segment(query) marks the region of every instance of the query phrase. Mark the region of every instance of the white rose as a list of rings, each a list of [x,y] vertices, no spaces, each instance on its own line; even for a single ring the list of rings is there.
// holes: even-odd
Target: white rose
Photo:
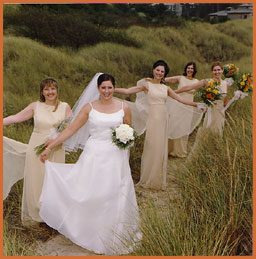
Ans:
[[[120,140],[121,142],[126,144],[129,140],[134,140],[134,135],[133,137],[134,131],[129,125],[125,124],[121,124],[120,126],[116,128],[116,138]]]

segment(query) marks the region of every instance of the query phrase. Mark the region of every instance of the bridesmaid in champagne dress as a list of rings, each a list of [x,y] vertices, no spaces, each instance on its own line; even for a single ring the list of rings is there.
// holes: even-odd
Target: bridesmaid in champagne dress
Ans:
[[[227,95],[230,86],[227,81],[222,80],[223,68],[221,62],[217,61],[212,63],[211,69],[212,73],[214,79],[220,82],[220,86],[219,87],[222,94],[222,96],[221,100],[217,100],[211,109],[207,111],[203,124],[203,129],[207,128],[213,132],[218,134],[222,136],[223,134],[225,119],[225,113],[222,111],[228,102],[228,98]],[[180,93],[193,90],[194,89],[198,89],[205,86],[210,79],[203,79],[196,83],[188,85],[186,85],[179,89],[175,90],[176,93]]]
[[[191,128],[194,112],[193,108],[188,106],[181,103],[176,103],[172,102],[169,108],[173,115],[171,120],[169,117],[169,122],[170,126],[176,124],[176,131],[185,131],[184,127],[187,128],[187,132],[190,134],[201,120],[202,118],[198,119],[198,123],[193,124],[193,128]],[[179,76],[174,76],[165,78],[165,82],[172,84],[179,83],[177,89],[181,88],[185,85],[190,85],[199,81],[195,78],[197,71],[195,62],[188,62],[185,67],[183,75]],[[183,158],[187,156],[187,149],[188,139],[189,135],[185,135],[178,138],[173,139],[169,138],[168,145],[168,154],[174,157],[179,157]],[[194,89],[186,92],[181,93],[180,96],[192,102],[194,98]],[[181,123],[178,122],[181,117],[182,119]]]
[[[68,104],[58,100],[58,85],[56,80],[51,78],[46,78],[40,85],[40,100],[30,104],[24,109],[15,115],[7,116],[3,121],[4,126],[25,121],[32,118],[34,119],[34,129],[29,141],[28,145],[4,137],[4,178],[7,185],[4,197],[5,198],[10,190],[11,185],[15,183],[18,180],[24,178],[22,204],[22,223],[29,226],[43,221],[39,214],[40,207],[39,200],[41,194],[45,170],[44,164],[40,162],[39,158],[36,154],[34,148],[39,145],[44,143],[50,134],[52,129],[65,119],[71,110]],[[61,146],[59,146],[54,149],[49,159],[56,162],[65,162],[65,153]],[[13,173],[14,170],[18,173]]]
[[[124,94],[131,94],[143,92],[146,94],[147,107],[141,108],[142,109],[147,109],[147,116],[145,128],[146,128],[146,133],[141,163],[141,171],[140,180],[137,185],[145,188],[149,188],[159,190],[166,190],[166,173],[168,154],[168,113],[166,104],[168,96],[177,100],[185,104],[197,107],[197,102],[189,101],[175,93],[171,88],[167,87],[164,83],[164,78],[169,73],[169,68],[165,61],[159,60],[153,64],[153,79],[149,81],[143,79],[138,82],[136,86],[125,89],[123,88],[116,88],[114,92]],[[141,99],[146,99],[142,97]],[[132,109],[132,102],[131,107]]]

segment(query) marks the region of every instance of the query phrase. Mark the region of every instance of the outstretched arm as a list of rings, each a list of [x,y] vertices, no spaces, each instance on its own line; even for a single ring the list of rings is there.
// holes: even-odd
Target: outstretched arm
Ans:
[[[206,84],[206,80],[201,80],[197,82],[189,85],[186,85],[182,87],[179,89],[175,90],[175,93],[178,93],[176,94],[192,90],[193,89],[198,89],[202,87]]]
[[[115,92],[117,93],[124,94],[134,94],[142,91],[146,91],[146,85],[144,84],[139,84],[141,85],[131,87],[129,88],[115,88]]]
[[[172,77],[167,77],[165,78],[165,82],[168,83],[172,84],[179,83],[181,78],[181,76],[174,76]]]
[[[9,116],[3,119],[3,125],[6,126],[15,123],[19,123],[23,122],[32,118],[34,113],[36,103],[34,102],[30,104],[24,109],[18,113],[14,115]]]
[[[57,146],[69,138],[80,128],[87,122],[90,110],[91,110],[91,108],[89,104],[86,104],[81,110],[74,121],[71,124],[71,125],[61,132],[59,136],[51,142],[41,154],[40,156],[40,160],[43,162],[47,159],[51,149]]]
[[[168,88],[168,96],[184,104],[192,106],[197,107],[197,103],[192,101],[187,100],[182,97],[174,92],[171,88]]]

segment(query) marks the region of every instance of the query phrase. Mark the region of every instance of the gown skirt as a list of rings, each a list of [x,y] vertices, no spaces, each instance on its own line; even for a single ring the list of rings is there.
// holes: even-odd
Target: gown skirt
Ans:
[[[149,106],[149,114],[147,122],[147,128],[141,162],[141,176],[138,185],[147,188],[162,190],[166,190],[166,174],[168,154],[167,150],[168,146],[168,139],[167,135],[168,125],[168,119],[167,112],[165,104],[153,104]]]
[[[194,107],[190,106],[177,102],[172,101],[169,108],[172,112],[169,121],[170,128],[174,128],[175,132],[176,133],[172,132],[174,136],[182,133],[179,138],[169,138],[168,145],[168,153],[175,157],[179,157],[183,158],[187,156],[187,150],[189,134],[192,133],[195,128],[200,122],[202,117],[202,113],[197,111]],[[179,89],[186,85],[189,85],[198,82],[198,80],[194,78],[193,79],[189,79],[182,75],[177,89]],[[185,92],[179,94],[180,96],[189,101],[193,101],[195,89]],[[185,132],[190,133],[185,135]]]
[[[113,255],[130,253],[133,246],[141,237],[138,227],[139,220],[137,203],[129,163],[129,150],[122,150],[117,147],[107,135],[111,135],[110,131],[106,134],[108,130],[104,130],[89,137],[87,141],[84,149],[78,160],[75,164],[63,164],[46,161],[44,166],[46,167],[44,184],[42,194],[40,199],[41,205],[40,215],[47,224],[58,231],[78,245],[99,254]],[[88,117],[90,118],[107,116],[93,110]]]
[[[3,140],[3,152],[4,164],[3,168],[4,190],[4,200],[8,195],[13,184],[24,177],[22,201],[22,209],[21,213],[22,223],[27,226],[33,225],[35,222],[44,222],[39,215],[40,206],[39,201],[44,179],[45,166],[39,159],[35,152],[34,148],[39,145],[43,144],[58,124],[65,119],[65,114],[67,103],[63,102],[60,102],[56,111],[53,111],[55,107],[38,101],[37,100],[33,118],[34,120],[34,128],[28,144],[26,144],[4,137]],[[65,152],[60,145],[54,148],[49,157],[49,161],[60,162],[65,162]]]

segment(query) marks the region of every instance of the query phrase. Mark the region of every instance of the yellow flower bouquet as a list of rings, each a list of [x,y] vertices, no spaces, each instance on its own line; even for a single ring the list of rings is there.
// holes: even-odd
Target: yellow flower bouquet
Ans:
[[[220,82],[216,80],[210,80],[206,85],[204,88],[199,90],[200,96],[203,102],[209,106],[213,105],[214,104],[216,100],[220,100],[222,95],[222,94],[219,87],[220,86]]]
[[[224,69],[223,73],[226,78],[230,78],[230,77],[234,79],[236,78],[238,74],[239,68],[237,67],[233,64],[226,64],[225,66],[224,64]]]
[[[237,82],[237,86],[240,91],[244,92],[248,92],[252,91],[253,87],[253,75],[252,77],[251,73],[244,73],[244,75],[243,73],[241,77]]]

